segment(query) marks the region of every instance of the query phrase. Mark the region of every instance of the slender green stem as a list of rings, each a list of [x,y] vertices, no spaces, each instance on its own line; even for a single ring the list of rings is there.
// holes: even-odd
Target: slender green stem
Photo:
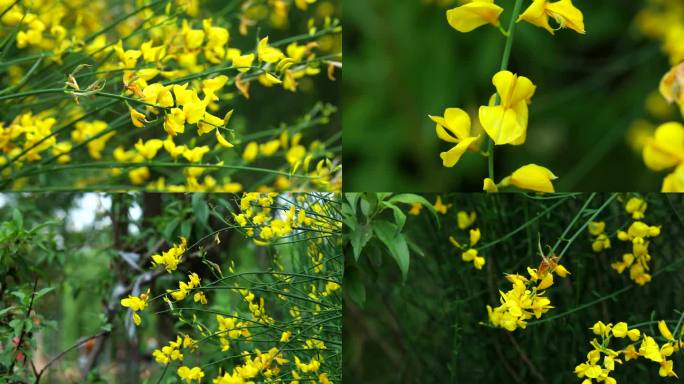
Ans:
[[[504,71],[508,68],[514,37],[516,21],[520,12],[522,4],[522,0],[516,0],[511,17],[509,22],[509,26],[506,37],[506,41],[500,67],[500,71]],[[495,180],[494,167],[494,141],[488,136],[488,175],[490,179]],[[498,104],[498,97],[496,102]]]
[[[188,163],[156,162],[143,162],[137,163],[115,162],[94,162],[88,163],[71,164],[45,167],[36,168],[25,173],[21,176],[27,176],[64,170],[71,169],[86,169],[90,168],[94,169],[105,168],[121,168],[146,167],[181,168],[205,168],[228,169],[236,169],[248,171],[268,173],[298,178],[311,179],[319,178],[318,176],[314,176],[294,174],[287,172],[263,168],[238,165],[222,165],[210,164]]]

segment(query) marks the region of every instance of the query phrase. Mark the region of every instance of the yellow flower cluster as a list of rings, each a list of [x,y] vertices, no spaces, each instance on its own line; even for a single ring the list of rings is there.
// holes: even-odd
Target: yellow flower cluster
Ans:
[[[497,91],[491,98],[488,104],[480,107],[478,114],[479,123],[489,138],[489,146],[484,156],[489,157],[490,164],[489,177],[484,179],[483,190],[490,192],[498,192],[501,187],[513,187],[540,192],[554,192],[552,181],[558,178],[548,169],[533,163],[522,166],[497,184],[493,178],[493,153],[495,145],[522,145],[526,142],[529,116],[528,106],[536,90],[535,86],[530,79],[507,70],[508,56],[504,54],[502,69],[493,76],[492,82]],[[467,150],[480,151],[480,134],[473,133],[470,115],[461,108],[447,108],[442,116],[428,116],[436,125],[436,134],[438,138],[454,145],[451,149],[440,154],[444,167],[454,167]],[[524,21],[546,29],[553,35],[556,29],[569,28],[581,33],[585,33],[582,12],[573,6],[571,0],[562,0],[553,2],[545,0],[534,0],[530,6],[518,17],[517,22]],[[499,18],[504,9],[492,0],[474,0],[446,12],[447,21],[456,31],[467,32],[488,24],[498,27],[512,44],[513,22],[510,31],[504,31],[500,24]],[[558,24],[558,28],[552,28],[549,23],[550,18]],[[510,53],[510,45],[507,44],[506,52]]]
[[[593,348],[587,355],[587,361],[576,366],[574,373],[583,380],[582,384],[603,382],[607,384],[617,384],[617,380],[609,375],[615,370],[615,365],[624,363],[620,356],[624,356],[625,362],[637,359],[641,357],[660,364],[659,375],[663,377],[678,377],[673,370],[673,361],[668,359],[672,354],[680,350],[684,345],[682,341],[674,338],[665,321],[660,320],[657,325],[662,337],[667,341],[663,345],[658,345],[654,338],[642,333],[636,328],[630,328],[626,322],[618,322],[615,326],[611,323],[605,324],[600,321],[594,324],[591,329],[594,334],[601,337],[601,343],[595,337],[590,343]],[[620,350],[611,349],[611,341],[616,339],[628,339],[632,342]],[[637,350],[639,339],[641,342]]]
[[[153,359],[170,373],[175,369],[178,382],[191,383],[209,382],[223,384],[287,381],[297,383],[332,383],[328,366],[339,363],[327,357],[340,350],[326,345],[331,333],[324,327],[310,327],[310,323],[323,320],[321,324],[336,320],[328,315],[332,311],[341,310],[341,288],[342,264],[330,246],[340,247],[342,239],[338,237],[340,226],[337,214],[330,205],[334,196],[327,194],[277,195],[269,193],[243,194],[241,201],[241,215],[252,209],[251,219],[260,215],[265,218],[264,224],[270,227],[273,218],[291,214],[296,218],[299,211],[304,212],[302,226],[294,229],[310,236],[296,234],[300,240],[290,249],[303,257],[281,260],[278,251],[269,252],[273,257],[269,271],[248,271],[237,273],[234,260],[229,261],[226,276],[218,265],[211,266],[217,280],[211,282],[190,271],[186,281],[178,281],[179,289],[170,289],[160,296],[166,303],[178,326],[186,326],[198,332],[202,337],[196,340],[183,332],[152,352]],[[209,304],[202,291],[206,289],[231,291],[239,300],[230,302],[231,311],[220,311],[226,304],[217,302],[204,309],[194,306],[176,304],[194,292],[194,301],[199,304]],[[181,269],[182,255],[187,248],[187,239],[181,238],[180,242],[152,260],[154,265],[172,271]],[[150,290],[138,297],[131,296],[121,301],[122,305],[134,311],[134,322],[141,324],[138,312],[147,308]],[[212,353],[219,358],[225,354],[225,364],[211,371],[201,358]],[[253,282],[256,275],[262,284],[247,286],[243,282]],[[293,319],[284,322],[278,317],[289,314]],[[228,279],[234,279],[234,283],[223,285]],[[290,270],[294,263],[300,269]],[[203,317],[209,312],[212,318]],[[256,227],[257,236],[261,227]]]
[[[2,97],[7,98],[21,97],[31,104],[39,93],[71,94],[77,103],[54,102],[54,106],[12,117],[12,122],[0,122],[0,173],[10,178],[14,188],[21,188],[26,182],[21,177],[39,163],[55,161],[59,164],[84,162],[77,150],[84,146],[93,160],[117,162],[109,168],[113,176],[128,175],[125,183],[154,190],[174,192],[195,191],[238,192],[244,188],[221,170],[240,168],[256,159],[253,148],[265,148],[259,153],[265,157],[283,154],[267,165],[278,175],[270,186],[259,187],[278,190],[305,189],[341,190],[341,163],[322,140],[316,139],[303,145],[302,129],[327,124],[336,107],[319,102],[296,126],[282,125],[265,135],[239,135],[245,124],[241,116],[237,127],[228,127],[237,95],[250,98],[250,86],[255,83],[265,87],[278,86],[288,92],[311,91],[314,85],[310,78],[321,74],[326,63],[328,77],[332,82],[341,56],[341,26],[335,17],[337,7],[329,1],[321,1],[307,24],[308,33],[269,43],[269,36],[262,36],[251,46],[239,48],[231,42],[231,32],[223,18],[200,18],[199,0],[178,0],[165,2],[116,4],[115,10],[127,13],[110,26],[103,26],[97,16],[111,11],[109,1],[99,0],[20,1],[0,0],[2,34],[9,45],[15,27],[17,48],[35,50],[39,54],[20,57],[18,63],[29,63],[27,59],[38,58],[30,69],[20,65],[7,66],[9,91],[23,84],[40,69],[43,58],[61,64],[63,54],[78,54],[81,62],[66,62],[64,67],[80,64],[68,75],[63,89],[38,89]],[[257,23],[275,21],[263,16],[270,13],[282,22],[273,25],[279,28],[288,26],[289,9],[307,10],[317,0],[296,0],[293,7],[286,1],[246,3],[232,15],[241,19],[240,33],[244,34]],[[81,187],[110,181],[107,174],[73,181]],[[101,110],[121,112],[118,118],[94,119],[89,116]],[[122,91],[116,95],[105,91],[113,79],[122,84]],[[182,173],[154,172],[158,167],[180,168]],[[102,105],[90,99],[114,99],[111,103]],[[123,129],[128,116],[135,130]],[[92,79],[90,85],[78,85],[82,78]],[[47,160],[41,153],[51,151],[53,158]],[[253,141],[257,137],[265,137],[265,143]],[[98,66],[86,74],[81,69]],[[242,159],[236,150],[244,146]],[[82,168],[99,167],[90,163]],[[127,112],[115,111],[119,105]]]
[[[149,289],[144,293],[140,294],[139,296],[135,296],[129,295],[127,298],[121,299],[120,304],[124,307],[130,308],[132,312],[132,317],[135,325],[141,325],[141,318],[138,312],[142,311],[146,308],[150,290]]]
[[[340,228],[339,224],[320,219],[325,216],[321,203],[313,203],[308,208],[291,205],[289,209],[283,210],[277,206],[275,199],[278,194],[274,193],[262,193],[252,192],[244,193],[240,201],[240,214],[233,214],[234,221],[244,229],[247,236],[252,237],[257,245],[266,245],[279,239],[296,233],[297,229],[308,228],[319,230],[324,234]],[[306,199],[299,199],[299,202],[304,203]]]
[[[164,267],[169,273],[177,269],[178,264],[182,261],[182,257],[186,249],[187,243],[187,239],[181,236],[181,243],[172,247],[168,251],[162,252],[162,255],[156,254],[152,255],[152,263],[154,268]]]
[[[188,276],[188,282],[179,281],[179,288],[176,290],[167,290],[175,301],[183,301],[192,290],[196,290],[193,296],[194,302],[199,302],[202,304],[207,304],[207,299],[203,292],[197,289],[201,284],[200,278],[197,273],[192,272]],[[166,297],[163,299],[168,302],[170,300]]]
[[[178,376],[187,383],[191,383],[194,381],[200,383],[204,375],[203,370],[199,367],[192,367],[192,368],[185,366],[180,366],[177,371]]]
[[[481,238],[481,233],[479,228],[474,228],[469,230],[468,237],[468,245],[462,244],[457,241],[457,239],[452,236],[449,237],[449,241],[458,249],[462,251],[461,257],[464,262],[472,262],[475,268],[479,270],[484,266],[486,261],[484,257],[478,255],[478,251],[474,248]],[[457,225],[460,230],[464,231],[474,225],[477,216],[475,212],[458,211],[457,214]]]
[[[527,267],[529,278],[518,274],[512,275],[506,275],[506,279],[512,283],[512,289],[504,293],[500,290],[500,299],[501,305],[493,308],[487,304],[488,317],[491,325],[505,329],[512,332],[519,328],[525,329],[528,320],[533,317],[538,318],[552,308],[550,299],[545,296],[545,290],[554,284],[553,274],[563,278],[569,274],[568,270],[557,262],[558,257],[545,258],[537,269]]]
[[[247,322],[237,320],[236,317],[232,316],[225,317],[217,313],[216,318],[218,326],[218,332],[221,351],[224,352],[230,349],[230,343],[229,339],[237,339],[241,336],[250,340],[251,338]]]
[[[650,226],[642,221],[648,204],[643,199],[636,197],[631,197],[626,204],[625,209],[630,214],[635,221],[630,225],[627,231],[618,231],[617,236],[620,241],[629,242],[632,244],[632,252],[623,254],[621,261],[611,263],[611,267],[621,274],[628,267],[631,279],[641,286],[651,281],[651,275],[648,273],[651,256],[649,253],[649,239],[660,235],[660,227],[656,226]]]
[[[156,362],[162,365],[168,365],[172,361],[182,361],[184,356],[181,352],[181,348],[197,349],[196,341],[186,335],[181,339],[178,335],[175,341],[170,341],[169,344],[153,351],[153,356]]]
[[[611,242],[609,237],[605,232],[605,227],[606,225],[604,221],[596,222],[593,221],[589,223],[587,230],[592,237],[592,250],[597,253],[607,249],[611,248]]]
[[[107,6],[105,1],[70,1],[56,2],[48,0],[36,0],[29,3],[11,0],[1,0],[0,7],[3,11],[0,21],[5,27],[17,27],[16,46],[20,49],[33,48],[53,52],[49,59],[58,63],[62,63],[62,54],[67,50],[73,50],[91,52],[106,45],[106,36],[101,35],[84,44],[79,44],[83,39],[101,28],[100,18],[88,17],[94,14],[102,14]]]

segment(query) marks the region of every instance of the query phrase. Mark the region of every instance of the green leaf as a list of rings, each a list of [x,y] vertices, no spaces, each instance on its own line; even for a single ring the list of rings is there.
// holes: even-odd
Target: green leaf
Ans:
[[[373,232],[371,227],[366,225],[362,225],[355,230],[350,233],[350,239],[352,246],[355,260],[358,261],[359,256],[361,252],[367,243],[372,237]]]
[[[21,213],[18,209],[14,209],[12,213],[12,217],[17,229],[17,230],[21,230],[23,227],[23,218]]]
[[[397,226],[397,232],[401,232],[403,229],[404,225],[406,221],[406,214],[397,206],[389,202],[382,202],[381,205],[392,209],[393,211],[395,222]]]
[[[186,238],[189,238],[190,236],[192,223],[190,220],[186,220],[182,222],[181,227],[181,235]]]
[[[207,204],[204,198],[204,194],[200,193],[195,193],[192,197],[192,201],[193,215],[198,223],[204,226],[207,222],[209,214],[209,209]]]
[[[345,273],[344,286],[344,292],[358,305],[363,308],[365,306],[366,298],[366,290],[361,277],[360,279],[359,273],[353,269]]]
[[[173,234],[177,227],[180,222],[180,218],[174,218],[165,225],[163,232],[163,236],[168,240],[172,240],[172,238]]]
[[[374,213],[377,206],[377,198],[376,194],[372,193],[364,193],[362,197],[360,205],[363,215],[367,218]]]
[[[375,233],[378,237],[385,245],[396,262],[402,274],[402,279],[405,283],[409,267],[410,259],[408,246],[405,238],[403,234],[398,233],[397,226],[394,224],[384,220],[378,220],[373,223]]]
[[[55,289],[55,287],[47,287],[42,289],[37,292],[36,293],[34,297],[34,301],[38,300],[40,298]]]
[[[437,219],[437,214],[435,209],[433,205],[427,200],[423,197],[416,194],[405,193],[403,194],[398,194],[390,198],[388,202],[392,203],[396,203],[413,204],[418,203],[428,208],[433,214]]]
[[[353,213],[356,214],[356,211],[358,202],[360,195],[359,193],[345,193],[345,196]]]
[[[0,309],[0,317],[4,316],[7,313],[11,310],[15,308],[14,306],[10,306],[10,307],[2,309],[1,311]]]

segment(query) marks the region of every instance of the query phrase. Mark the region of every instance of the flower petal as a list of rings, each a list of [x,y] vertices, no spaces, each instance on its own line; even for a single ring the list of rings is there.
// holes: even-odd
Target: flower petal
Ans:
[[[479,137],[479,135],[475,137],[469,137],[462,140],[455,146],[447,152],[442,152],[440,155],[443,161],[443,166],[448,167],[452,167],[459,161],[461,157],[472,143],[476,141]]]
[[[479,27],[488,23],[494,25],[498,24],[500,15],[504,9],[490,1],[477,1],[477,0],[456,8],[451,9],[446,12],[447,19],[450,25],[455,29],[461,32],[469,32]]]

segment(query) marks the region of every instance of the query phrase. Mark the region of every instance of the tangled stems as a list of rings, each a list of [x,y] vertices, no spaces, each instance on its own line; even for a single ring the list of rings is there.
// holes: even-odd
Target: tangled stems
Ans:
[[[505,33],[506,41],[501,63],[500,67],[500,71],[504,71],[508,69],[508,66],[514,37],[516,21],[520,12],[522,4],[522,0],[516,0],[510,20],[508,31]],[[491,137],[487,136],[488,146],[487,155],[488,153],[488,175],[490,179],[495,180],[494,173],[494,142]],[[497,94],[495,97],[495,105],[499,103],[499,98]]]

